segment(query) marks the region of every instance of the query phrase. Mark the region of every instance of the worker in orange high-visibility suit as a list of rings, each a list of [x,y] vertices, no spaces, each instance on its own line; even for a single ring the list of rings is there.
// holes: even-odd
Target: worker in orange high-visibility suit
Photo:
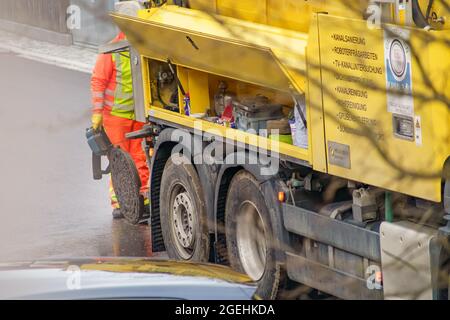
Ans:
[[[141,182],[141,193],[144,197],[144,204],[148,206],[148,186],[149,172],[146,161],[146,157],[142,147],[142,139],[127,140],[124,134],[138,130],[143,127],[144,123],[135,121],[133,92],[130,57],[128,51],[119,53],[103,54],[99,54],[91,79],[92,109],[92,125],[95,130],[103,126],[112,144],[128,152],[131,156],[137,168]],[[121,218],[124,216],[120,212],[120,208],[110,180],[110,195],[114,218]],[[125,39],[125,35],[121,32],[111,42],[116,42]]]

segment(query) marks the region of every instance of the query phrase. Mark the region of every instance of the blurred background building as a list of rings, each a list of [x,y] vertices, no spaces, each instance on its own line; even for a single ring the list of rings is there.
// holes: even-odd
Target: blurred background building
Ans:
[[[119,0],[2,0],[0,3],[0,30],[6,31],[34,39],[62,45],[71,45],[73,44],[90,47],[96,47],[111,40],[118,31],[108,16],[108,12],[114,9],[114,3]]]

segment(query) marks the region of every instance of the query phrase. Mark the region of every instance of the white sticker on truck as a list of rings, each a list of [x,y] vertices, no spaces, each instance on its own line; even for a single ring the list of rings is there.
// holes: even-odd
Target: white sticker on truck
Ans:
[[[386,84],[387,106],[388,112],[414,117],[414,102],[412,94],[412,75],[411,52],[409,44],[409,30],[393,27],[389,27],[384,31],[385,45],[384,44],[386,75]]]
[[[421,117],[419,116],[415,116],[414,118],[415,136],[416,145],[418,146],[422,146],[422,130]]]

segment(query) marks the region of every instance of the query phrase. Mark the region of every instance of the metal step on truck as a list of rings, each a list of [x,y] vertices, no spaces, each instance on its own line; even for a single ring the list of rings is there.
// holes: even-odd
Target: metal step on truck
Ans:
[[[150,171],[150,223],[153,251],[167,251],[169,258],[190,261],[207,261],[230,265],[236,270],[247,274],[258,283],[257,295],[262,299],[293,298],[297,283],[343,299],[448,299],[449,285],[450,179],[450,11],[446,1],[388,0],[378,1],[316,0],[190,0],[134,2],[136,15],[112,14],[113,20],[126,35],[127,42],[109,46],[104,52],[131,51],[136,120],[147,123],[143,130],[129,134],[128,139],[143,138]],[[123,195],[118,195],[122,207],[139,216],[138,180],[131,167],[113,183],[125,186]],[[130,167],[130,160],[120,153],[110,158],[113,168]]]

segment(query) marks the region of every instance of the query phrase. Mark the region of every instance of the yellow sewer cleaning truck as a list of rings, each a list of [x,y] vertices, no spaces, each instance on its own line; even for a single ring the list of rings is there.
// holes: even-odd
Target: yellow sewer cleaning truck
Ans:
[[[172,259],[221,263],[247,274],[258,284],[257,296],[266,299],[289,297],[296,292],[287,290],[301,284],[343,299],[448,299],[449,281],[450,183],[450,13],[447,1],[409,0],[191,0],[187,1],[150,1],[130,2],[137,14],[128,15],[112,14],[113,20],[126,35],[128,43],[109,45],[109,51],[131,50],[136,119],[146,123],[144,129],[127,135],[129,139],[143,138],[150,168],[150,220],[153,251],[166,251]],[[116,155],[111,161],[120,163],[121,157]]]

